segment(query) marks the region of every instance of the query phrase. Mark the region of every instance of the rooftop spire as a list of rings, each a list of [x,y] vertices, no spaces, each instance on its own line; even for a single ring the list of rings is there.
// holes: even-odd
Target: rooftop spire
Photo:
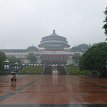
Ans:
[[[53,30],[53,34],[55,34],[55,30]]]

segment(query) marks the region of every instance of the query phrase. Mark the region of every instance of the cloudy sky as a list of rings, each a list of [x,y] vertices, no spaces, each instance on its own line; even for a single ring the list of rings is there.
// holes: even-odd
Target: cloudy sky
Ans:
[[[105,16],[103,13],[107,5],[107,1],[105,0],[0,0],[0,49],[15,49],[13,48],[20,49],[26,48],[29,46],[38,46],[42,37],[47,36],[51,34],[53,29],[55,29],[57,34],[66,37],[71,47],[79,44],[84,43],[90,44],[104,41],[105,39],[104,30],[102,30],[103,22]]]

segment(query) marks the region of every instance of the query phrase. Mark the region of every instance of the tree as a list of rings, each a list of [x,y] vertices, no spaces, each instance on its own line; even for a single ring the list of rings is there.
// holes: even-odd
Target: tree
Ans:
[[[6,60],[6,56],[4,52],[0,51],[0,74],[2,74],[3,70],[4,61]]]
[[[80,59],[79,66],[81,70],[90,70],[92,73],[94,71],[101,76],[103,76],[103,77],[107,75],[106,67],[107,55],[107,43],[103,42],[104,43],[99,43],[95,45],[90,48],[84,53]]]
[[[27,57],[30,62],[32,63],[36,63],[37,59],[35,54],[33,53],[29,53]]]
[[[75,65],[78,65],[80,58],[81,54],[79,53],[74,53],[72,57],[72,58],[74,61]]]
[[[17,58],[16,59],[13,55],[12,57],[7,57],[11,65],[12,64],[13,66],[17,61],[20,65],[21,61]]]
[[[105,18],[104,23],[105,23],[103,27],[103,28],[105,31],[105,35],[107,36],[107,6],[105,12],[104,10]],[[107,41],[107,37],[106,38]]]

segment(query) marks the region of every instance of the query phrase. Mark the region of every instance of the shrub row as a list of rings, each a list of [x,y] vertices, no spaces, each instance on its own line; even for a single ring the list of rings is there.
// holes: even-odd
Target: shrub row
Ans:
[[[38,65],[39,66],[31,66],[25,67],[18,73],[21,75],[27,75],[38,74],[42,74],[43,70],[43,67]]]
[[[69,75],[90,75],[90,72],[85,70],[80,71],[79,67],[70,66],[66,66],[65,69],[66,73]]]

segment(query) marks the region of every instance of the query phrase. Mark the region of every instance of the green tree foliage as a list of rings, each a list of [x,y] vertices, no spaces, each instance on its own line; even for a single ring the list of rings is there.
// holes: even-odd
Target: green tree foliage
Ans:
[[[19,59],[18,59],[13,56],[11,57],[7,57],[9,61],[13,66],[16,62],[20,64],[21,63]]]
[[[105,18],[104,23],[105,23],[103,27],[105,31],[106,37],[107,35],[107,6],[105,12],[104,10]],[[106,39],[107,41],[107,36]]]
[[[74,59],[75,65],[78,65],[80,58],[81,54],[79,53],[74,53],[72,57],[73,61]]]
[[[0,52],[0,74],[2,74],[3,70],[4,60],[5,62],[6,58],[5,52],[4,54],[1,50]]]
[[[29,53],[27,57],[30,62],[32,63],[36,63],[37,59],[35,54],[33,53]]]
[[[101,75],[99,76],[104,76],[106,73],[106,68],[107,54],[107,43],[103,42],[104,43],[99,43],[95,45],[90,48],[84,53],[80,59],[79,66],[81,70],[91,70],[92,73],[94,71],[97,72],[97,74]]]

